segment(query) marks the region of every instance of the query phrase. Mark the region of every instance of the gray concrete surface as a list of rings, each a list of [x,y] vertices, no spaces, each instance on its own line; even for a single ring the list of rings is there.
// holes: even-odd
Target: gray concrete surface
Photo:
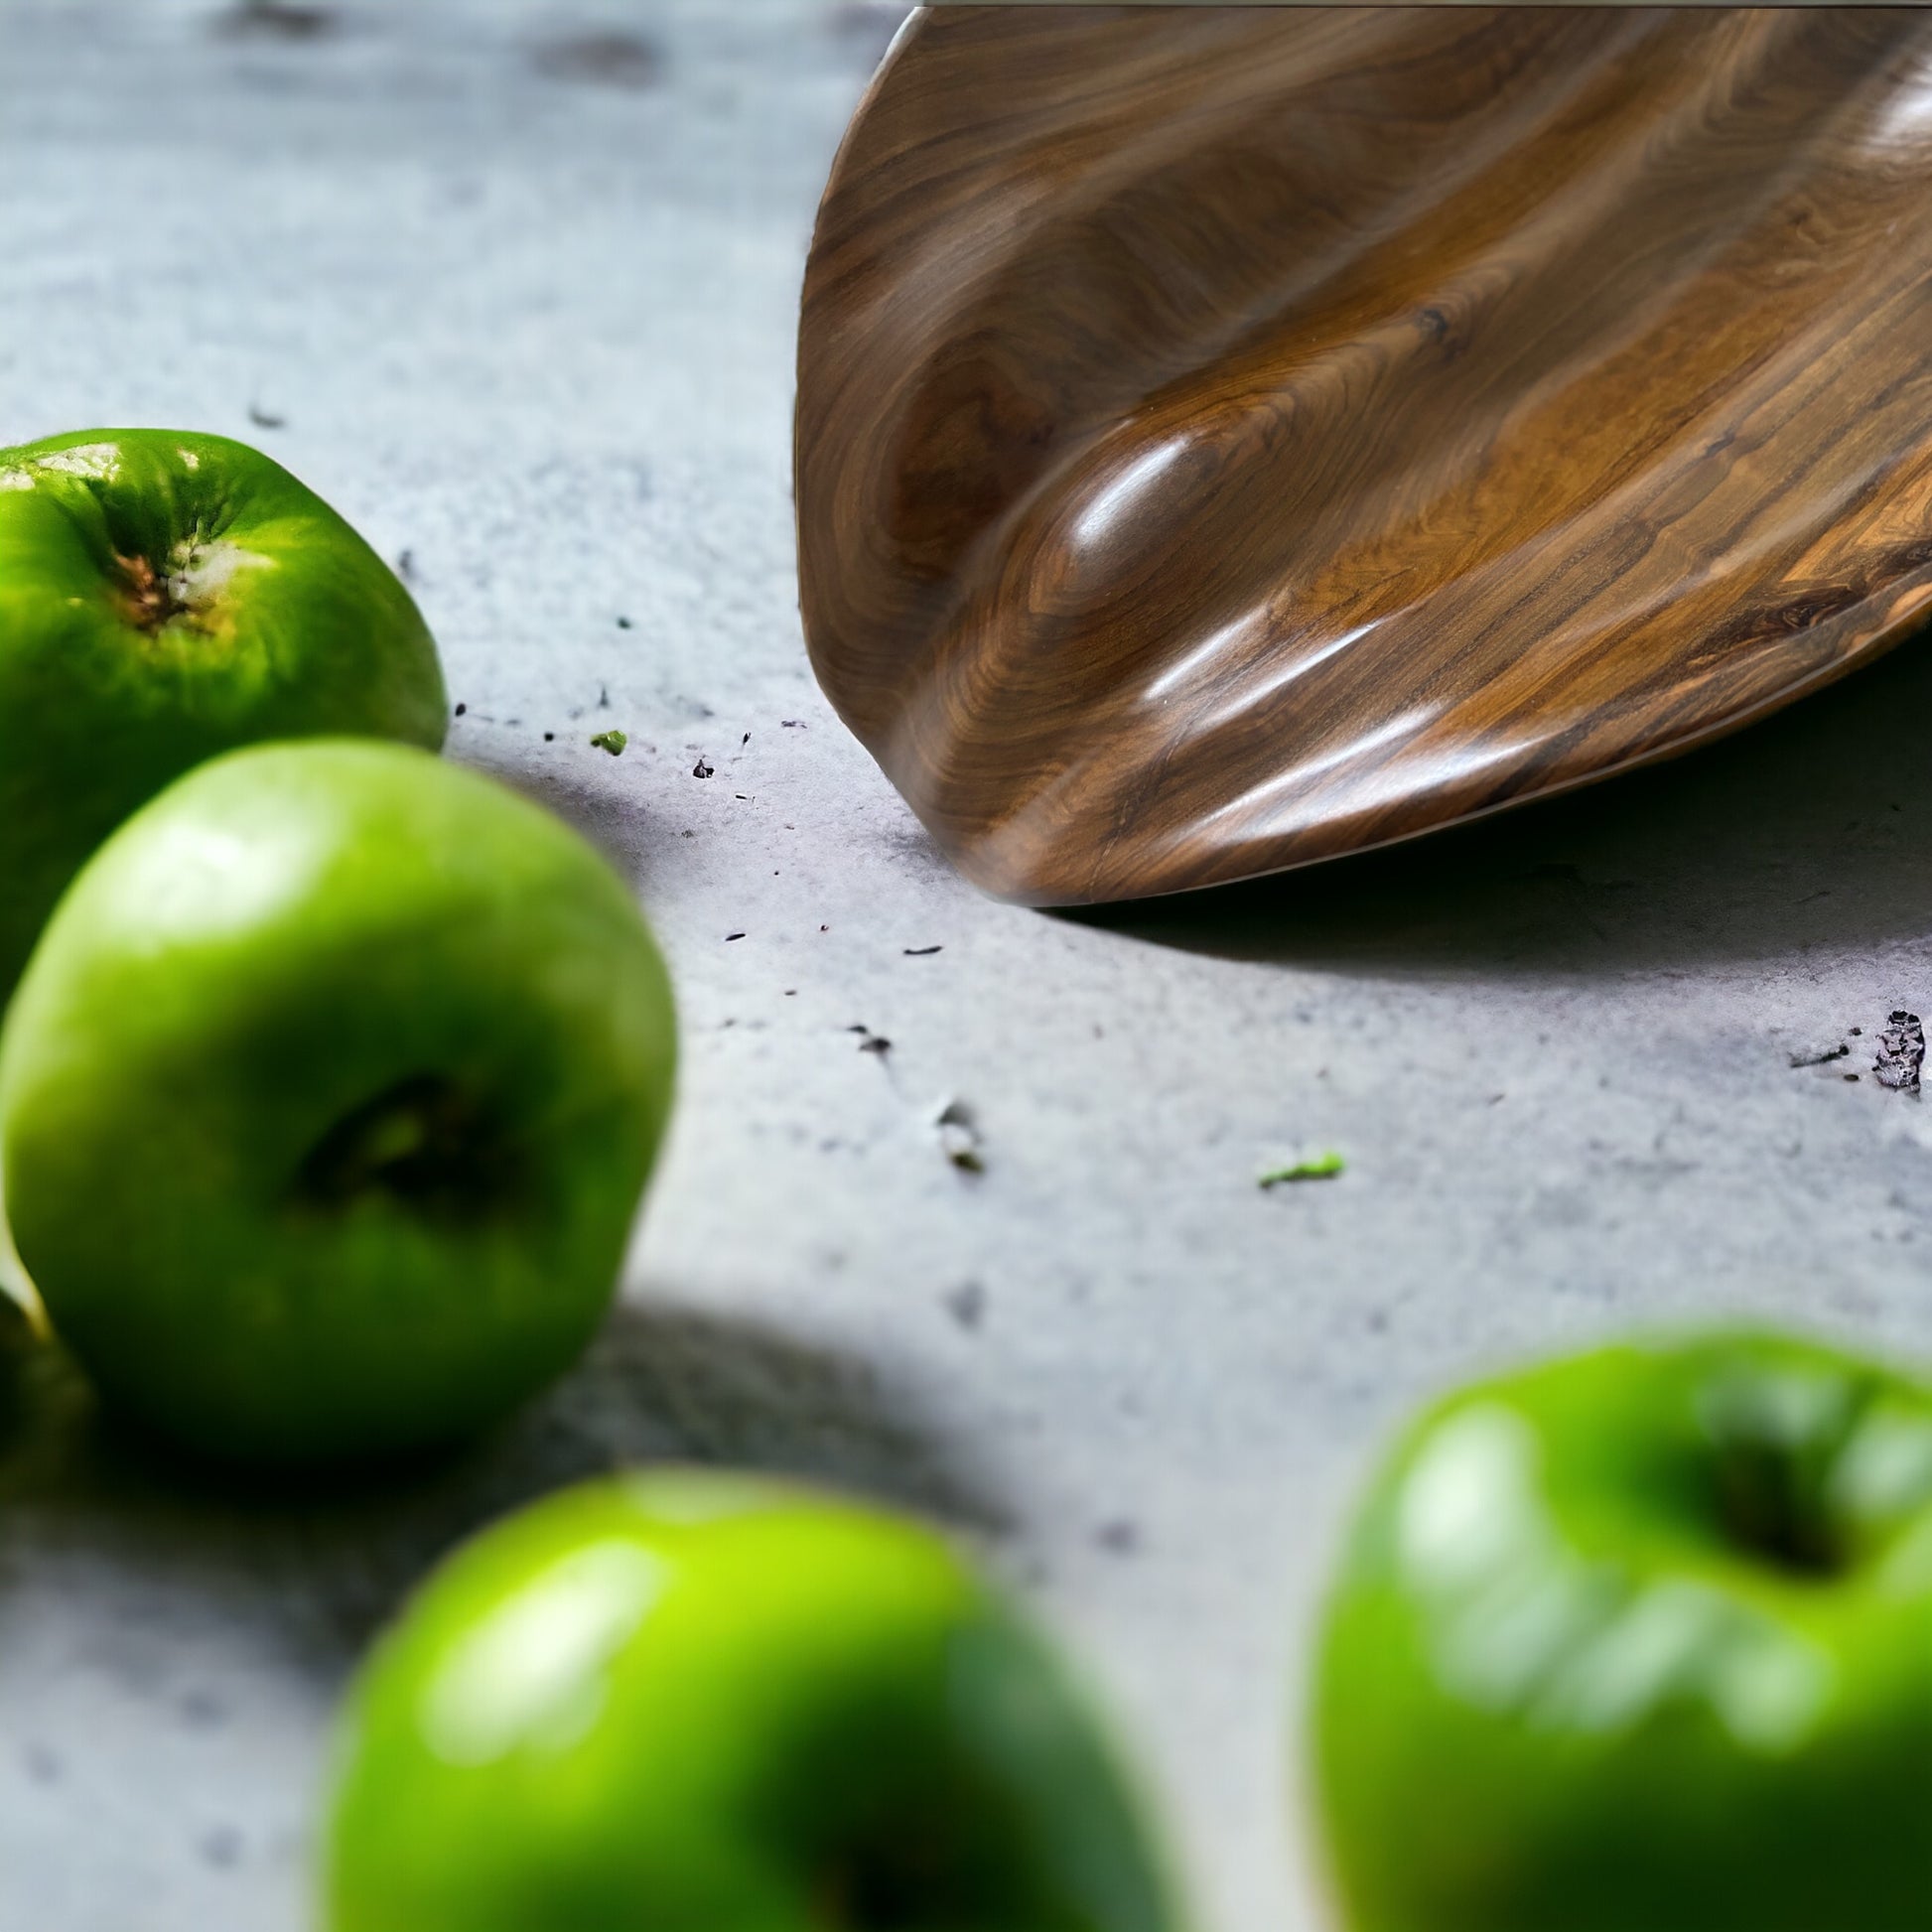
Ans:
[[[793,305],[818,187],[889,21],[804,0],[743,6],[347,0],[313,33],[225,22],[200,0],[0,0],[0,443],[89,424],[178,423],[254,437],[410,565],[463,703],[452,750],[548,799],[619,856],[669,945],[688,1044],[680,1113],[618,1318],[584,1369],[497,1441],[385,1496],[239,1499],[143,1465],[96,1431],[78,1390],[45,1388],[0,1459],[0,1932],[291,1932],[303,1922],[309,1826],[332,1703],[364,1638],[439,1549],[498,1508],[614,1457],[671,1452],[821,1473],[930,1509],[976,1540],[1085,1659],[1157,1790],[1207,1932],[1318,1925],[1289,1749],[1305,1639],[1338,1521],[1379,1438],[1424,1393],[1484,1365],[1635,1323],[1742,1310],[1932,1353],[1926,1114],[1858,1073],[1888,1008],[1932,1003],[1932,660],[1912,652],[1714,753],[1559,806],[1323,874],[1089,920],[994,905],[955,880],[813,690],[795,617],[787,476]],[[1261,1191],[1259,1162],[1332,1145],[1349,1163],[1337,1180]],[[930,1122],[949,1097],[976,1110],[987,1172],[953,1169]],[[640,46],[588,79],[583,37],[622,29]],[[619,760],[586,742],[609,724],[633,735]],[[1793,1069],[1790,1056],[1845,1041],[1846,1059]]]

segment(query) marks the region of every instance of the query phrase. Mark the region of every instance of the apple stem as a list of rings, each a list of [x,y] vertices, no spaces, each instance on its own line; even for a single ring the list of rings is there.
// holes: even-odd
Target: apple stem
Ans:
[[[145,556],[116,553],[115,560],[124,580],[124,599],[130,619],[138,627],[151,631],[158,630],[179,612],[167,579]]]

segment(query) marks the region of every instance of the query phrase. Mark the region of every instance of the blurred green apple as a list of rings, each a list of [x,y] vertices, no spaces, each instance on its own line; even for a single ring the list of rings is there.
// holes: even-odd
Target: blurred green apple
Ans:
[[[327,1932],[1168,1932],[1173,1922],[1127,1793],[1091,1719],[1036,1636],[931,1532],[894,1516],[765,1479],[674,1469],[620,1476],[559,1493],[488,1530],[436,1573],[376,1649],[347,1708],[326,1863]]]
[[[178,775],[214,754],[260,740],[326,734],[371,735],[439,748],[446,728],[445,692],[434,644],[419,613],[394,574],[335,511],[266,456],[225,438],[168,431],[98,429],[0,451],[0,1001],[12,987],[59,895],[86,857],[127,814]]]
[[[1327,1615],[1315,1684],[1314,1728],[1320,1801],[1346,1924],[1366,1932],[1917,1932],[1932,1888],[1932,1387],[1823,1346],[1765,1335],[1723,1334],[1672,1343],[1620,1345],[1469,1388],[1426,1415],[1393,1454],[1358,1521]]]
[[[675,1028],[664,966],[626,888],[583,838],[531,802],[424,752],[367,741],[318,740],[232,752],[180,779],[111,835],[65,896],[17,992],[0,1038],[0,1169],[12,1233],[54,1325],[112,1403],[203,1451],[246,1461],[368,1457],[453,1437],[490,1421],[572,1361],[606,1309],[670,1103]]]

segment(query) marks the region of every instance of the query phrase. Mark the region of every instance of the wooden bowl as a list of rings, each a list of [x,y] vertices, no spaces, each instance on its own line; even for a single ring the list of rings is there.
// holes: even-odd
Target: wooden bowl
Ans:
[[[832,701],[963,873],[994,894],[1047,904],[1103,901],[1226,882],[1398,840],[1687,750],[1814,690],[1906,635],[1932,595],[1932,12],[991,7],[929,9],[909,22],[849,130],[824,197],[803,290],[795,457],[802,615],[813,664]]]

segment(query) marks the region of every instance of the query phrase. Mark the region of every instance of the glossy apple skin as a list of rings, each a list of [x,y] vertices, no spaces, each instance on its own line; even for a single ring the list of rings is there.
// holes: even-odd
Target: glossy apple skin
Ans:
[[[1615,1346],[1467,1389],[1424,1416],[1395,1451],[1360,1515],[1328,1609],[1313,1696],[1316,1777],[1344,1922],[1358,1932],[1898,1932],[1925,1926],[1932,1896],[1932,1389],[1822,1345],[1755,1333]]]
[[[56,1328],[111,1402],[201,1451],[250,1462],[367,1458],[448,1439],[490,1422],[573,1360],[606,1310],[670,1104],[676,1029],[663,961],[625,886],[577,832],[492,780],[418,751],[369,741],[326,740],[252,748],[203,765],[137,812],[85,866],[49,924],[0,1033],[0,1166],[14,1238]]]
[[[1113,1760],[1054,1661],[1032,1631],[931,1532],[896,1516],[762,1478],[669,1468],[621,1475],[561,1492],[491,1528],[436,1573],[374,1651],[345,1715],[326,1860],[327,1932],[818,1932],[890,1926],[897,1932],[1173,1932],[1162,1884]]]
[[[437,749],[449,715],[435,646],[420,614],[393,572],[332,508],[265,455],[222,437],[154,430],[96,430],[0,451],[0,1000],[13,985],[61,891],[101,840],[137,806],[191,766],[219,752],[266,739],[361,733]]]

